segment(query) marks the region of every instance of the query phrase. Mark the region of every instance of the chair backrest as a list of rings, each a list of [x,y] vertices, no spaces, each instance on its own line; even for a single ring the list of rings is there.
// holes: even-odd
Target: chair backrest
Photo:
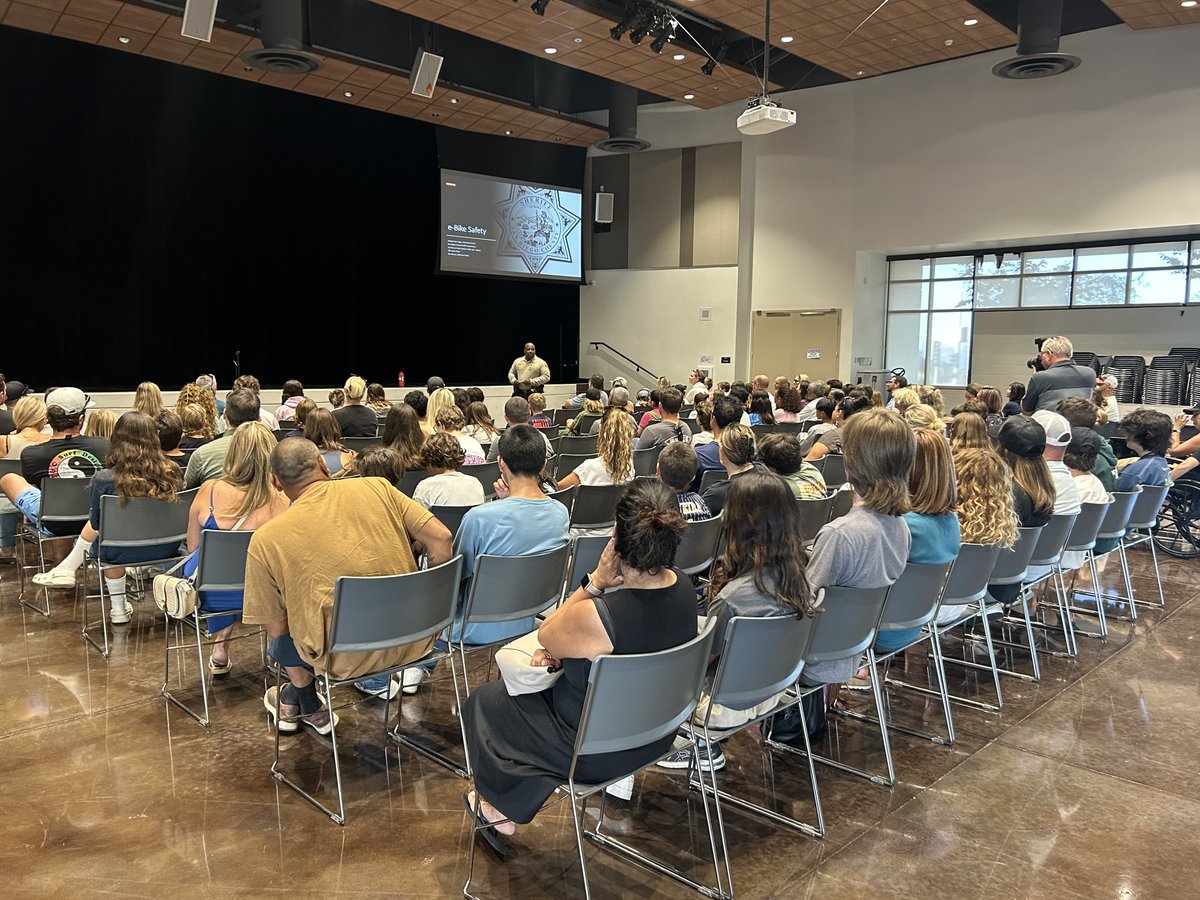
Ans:
[[[830,519],[835,497],[828,496],[820,499],[797,499],[796,503],[799,512],[802,538],[806,543],[815,539],[817,533]]]
[[[839,487],[847,482],[844,460],[844,455],[830,453],[823,457],[824,464],[822,473],[827,486],[832,489]]]
[[[655,476],[659,456],[665,444],[660,444],[655,446],[637,450],[633,452],[634,476]]]
[[[681,420],[690,430],[693,435],[699,433],[701,429],[699,421],[693,418],[685,418]]]
[[[459,471],[477,479],[483,488],[485,498],[491,498],[495,496],[495,483],[500,477],[499,461],[495,461],[472,465],[465,465],[460,467]]]
[[[100,501],[99,532],[100,561],[104,562],[107,556],[105,550],[125,549],[182,543],[186,539],[190,506],[200,488],[178,493],[176,501],[167,501],[148,498],[130,498],[122,505],[116,495],[104,495]],[[162,559],[174,558],[177,554],[172,553]]]
[[[547,495],[564,505],[570,513],[574,505],[578,490],[578,486],[574,485],[570,487],[552,492]]]
[[[380,442],[378,437],[345,437],[341,439],[342,444],[349,450],[355,453],[359,453],[368,446],[378,446]]]
[[[879,632],[905,630],[922,627],[935,617],[952,563],[936,564],[919,564],[910,562],[888,592],[879,626]]]
[[[7,474],[21,474],[23,470],[19,459],[0,459],[0,477]]]
[[[714,483],[727,479],[729,474],[723,469],[717,469],[713,470],[706,470],[702,475],[699,487],[699,493],[703,495]]]
[[[989,585],[1001,585],[1018,584],[1025,579],[1029,565],[1041,535],[1043,526],[1019,528],[1018,539],[1011,548],[1001,549],[988,580]]]
[[[805,658],[806,663],[841,660],[861,654],[873,643],[889,587],[855,588],[837,586],[821,588],[818,592],[818,605],[820,610],[814,617],[813,631],[810,646]]]
[[[580,410],[560,409],[555,409],[553,412],[553,420],[555,425],[561,427],[565,426],[568,420],[579,414]]]
[[[803,420],[800,424],[801,428],[801,434],[806,434],[814,427],[819,424],[819,420],[813,419]]]
[[[751,430],[757,440],[768,434],[775,432],[777,427],[775,424],[760,424],[756,425],[752,425]]]
[[[1107,511],[1109,503],[1084,503],[1074,522],[1063,550],[1082,551],[1090,549],[1095,545],[1097,535]]]
[[[715,617],[710,617],[697,637],[679,646],[654,653],[597,656],[591,667],[571,765],[571,778],[579,756],[622,751],[645,746],[673,734],[695,709],[708,662],[716,623]]]
[[[1141,492],[1141,487],[1137,485],[1133,491],[1125,492],[1112,492],[1112,502],[1106,507],[1106,512],[1096,538],[1118,538],[1124,535],[1132,515],[1135,502]]]
[[[1156,486],[1141,485],[1141,493],[1135,501],[1128,523],[1129,528],[1145,529],[1153,527],[1156,523],[1159,511],[1169,490],[1169,485]]]
[[[273,431],[277,441],[281,441],[286,438],[288,432],[293,429],[281,427]],[[291,420],[284,420],[290,425],[294,426],[294,422]]]
[[[39,521],[43,524],[50,522],[86,522],[90,516],[90,500],[91,478],[43,478],[41,486],[41,492]]]
[[[243,591],[248,547],[253,531],[225,531],[206,529],[201,532],[196,573],[194,581],[197,591]]]
[[[471,509],[475,508],[473,504],[466,506],[434,506],[429,509],[433,514],[450,532],[452,537],[456,535],[461,525],[464,516]]]
[[[853,507],[855,492],[851,489],[845,489],[843,490],[837,490],[832,494],[833,501],[829,517],[830,522],[849,513]]]
[[[942,606],[960,606],[980,602],[986,594],[987,585],[1002,547],[998,544],[986,545],[971,543],[965,543],[960,546],[959,553],[952,566],[943,592]]]
[[[458,555],[434,568],[404,574],[366,577],[343,576],[336,579],[328,653],[332,654],[372,652],[410,644],[440,633],[453,621],[462,569],[462,555]]]
[[[428,477],[427,472],[423,469],[407,471],[396,484],[395,487],[407,496],[411,498],[418,483]]]
[[[610,526],[615,523],[617,505],[628,484],[616,484],[614,485],[580,485],[571,511],[570,526],[574,528],[597,528]]]
[[[569,435],[562,436],[559,446],[559,452],[565,454],[592,456],[596,454],[598,434],[577,436]]]
[[[527,618],[541,612],[560,600],[571,543],[566,541],[561,547],[540,553],[520,556],[503,556],[483,554],[476,558],[475,569],[464,610],[464,622],[498,622]]]
[[[698,574],[708,568],[714,560],[722,530],[722,515],[718,515],[708,519],[689,522],[676,552],[675,566],[688,575]]]
[[[778,422],[775,427],[775,432],[780,433],[788,434],[794,436],[802,433],[805,423],[801,422]]]
[[[772,697],[796,682],[804,666],[816,617],[810,616],[783,615],[768,617],[735,616],[729,620],[719,663],[710,692],[712,703],[739,709],[748,709]]]
[[[596,458],[595,452],[585,454],[559,453],[555,458],[555,477],[556,481],[560,481],[567,475],[574,471],[581,464],[586,460]]]
[[[584,574],[592,573],[597,566],[602,554],[610,539],[609,535],[576,537],[572,540],[571,561],[565,585],[564,597],[569,597],[579,585]]]
[[[1043,527],[1029,564],[1037,567],[1054,565],[1058,562],[1074,522],[1075,514],[1062,514],[1053,516]]]

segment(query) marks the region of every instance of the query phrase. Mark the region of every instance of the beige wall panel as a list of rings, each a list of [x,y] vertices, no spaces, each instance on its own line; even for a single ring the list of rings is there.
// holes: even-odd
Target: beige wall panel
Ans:
[[[728,265],[737,264],[741,170],[741,143],[731,143],[696,148],[693,264],[697,266]]]
[[[630,155],[630,175],[629,267],[634,269],[676,267],[680,261],[680,209],[682,160],[680,150],[646,152]]]

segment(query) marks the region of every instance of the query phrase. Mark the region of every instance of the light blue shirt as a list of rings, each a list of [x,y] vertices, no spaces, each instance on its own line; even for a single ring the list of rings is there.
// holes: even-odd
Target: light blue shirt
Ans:
[[[462,629],[462,617],[477,557],[484,554],[507,556],[533,555],[560,547],[568,541],[569,513],[563,504],[553,499],[538,500],[511,497],[474,507],[464,516],[454,541],[453,552],[463,556],[463,581],[458,612],[451,630],[451,639],[457,642]],[[466,628],[463,637],[467,644],[486,644],[510,639],[534,631],[537,619],[531,617],[509,622],[472,624]]]

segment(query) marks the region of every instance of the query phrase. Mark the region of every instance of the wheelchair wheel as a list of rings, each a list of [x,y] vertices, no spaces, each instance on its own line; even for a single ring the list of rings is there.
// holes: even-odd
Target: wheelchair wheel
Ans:
[[[1187,559],[1200,557],[1200,483],[1193,480],[1184,480],[1177,483],[1171,488],[1159,513],[1153,539],[1158,549],[1173,557]]]

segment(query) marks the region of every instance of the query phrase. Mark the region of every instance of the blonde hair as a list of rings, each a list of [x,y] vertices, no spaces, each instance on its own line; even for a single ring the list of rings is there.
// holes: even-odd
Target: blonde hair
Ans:
[[[40,431],[47,423],[47,410],[44,400],[28,395],[21,398],[15,405],[12,415],[15,431],[20,431],[26,428],[34,428]],[[115,413],[112,420],[115,425]]]
[[[606,411],[601,418],[597,442],[597,454],[615,483],[625,482],[633,477],[633,426],[627,413],[615,408]]]
[[[722,429],[719,439],[719,448],[730,464],[737,466],[743,466],[753,462],[755,453],[755,441],[754,434],[750,427],[737,423]]]
[[[247,516],[272,502],[277,494],[270,481],[270,457],[277,442],[273,433],[260,421],[241,423],[232,435],[223,466],[222,481],[245,492],[242,498],[234,510],[222,514],[229,517]]]
[[[100,437],[110,439],[118,419],[115,411],[105,408],[97,408],[89,411],[82,435]]]
[[[1009,468],[997,453],[990,449],[972,448],[954,454],[954,461],[958,486],[959,516],[962,542],[1011,547],[1017,539],[1019,522],[1014,504],[1012,474]]]
[[[957,501],[954,464],[948,444],[942,435],[930,429],[915,430],[915,454],[908,481],[912,512],[938,516],[954,513]]]
[[[911,388],[903,388],[894,392],[892,396],[896,409],[902,412],[909,407],[917,405],[921,402],[920,397],[917,391]]]
[[[134,411],[143,412],[153,418],[163,411],[164,407],[161,391],[156,383],[145,381],[137,386],[132,407]]]
[[[201,434],[206,438],[211,438],[213,434],[213,423],[208,417],[206,410],[199,403],[187,403],[181,407],[178,412],[184,433],[188,435]]]
[[[934,408],[924,404],[916,404],[905,409],[902,414],[903,418],[914,431],[925,430],[937,431],[940,435],[944,430],[944,424]]]
[[[183,386],[178,395],[176,405],[176,412],[184,422],[184,410],[187,405],[194,404],[201,406],[209,421],[209,432],[210,436],[215,427],[218,415],[212,390],[198,383],[188,383]]]
[[[527,398],[532,412],[544,412],[546,407],[546,399],[544,394],[535,392]]]
[[[443,387],[435,390],[429,397],[425,416],[428,427],[428,431],[432,432],[437,421],[438,414],[441,410],[451,407],[457,408],[453,391]]]
[[[842,427],[844,460],[847,478],[866,506],[884,515],[899,516],[909,511],[908,478],[915,453],[915,438],[912,430],[901,418],[886,410],[869,408],[854,414]]]
[[[366,383],[364,379],[356,375],[351,375],[344,384],[343,389],[347,402],[356,403],[361,401],[366,391]]]
[[[951,447],[956,454],[961,451],[969,449],[991,449],[991,442],[988,434],[986,421],[975,412],[961,412],[952,419],[951,426]]]
[[[935,387],[927,385],[917,386],[917,390],[921,403],[929,406],[934,409],[939,417],[945,416],[945,411],[944,400],[939,389]]]

